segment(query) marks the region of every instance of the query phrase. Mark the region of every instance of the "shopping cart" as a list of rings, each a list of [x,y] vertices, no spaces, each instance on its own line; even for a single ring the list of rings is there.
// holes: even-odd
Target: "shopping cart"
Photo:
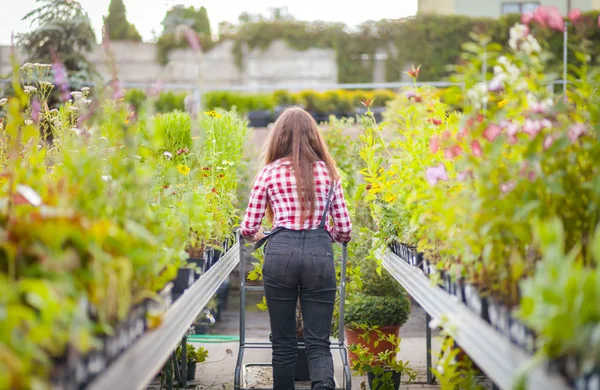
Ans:
[[[265,390],[272,389],[272,382],[269,387],[264,384],[264,379],[258,383],[256,376],[252,374],[253,370],[264,368],[271,369],[271,363],[252,363],[244,364],[244,353],[246,349],[272,349],[272,342],[247,342],[245,329],[246,309],[246,292],[251,291],[264,291],[262,286],[246,286],[246,280],[245,257],[250,251],[244,244],[243,238],[240,234],[240,260],[239,264],[240,282],[240,304],[239,349],[234,377],[234,390]],[[331,343],[331,349],[339,351],[343,367],[342,381],[341,386],[336,382],[336,389],[343,390],[351,390],[352,380],[348,357],[348,352],[345,344],[344,335],[344,313],[346,278],[347,250],[347,244],[342,244],[342,253],[340,281],[338,288],[339,294],[339,337],[337,341]],[[310,382],[296,382],[296,389],[310,389]],[[304,343],[298,342],[298,349],[305,349]]]

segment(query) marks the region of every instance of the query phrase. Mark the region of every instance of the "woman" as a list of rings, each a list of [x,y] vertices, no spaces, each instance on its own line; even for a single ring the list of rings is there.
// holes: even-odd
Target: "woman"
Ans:
[[[256,177],[246,213],[241,224],[241,233],[252,242],[267,240],[260,225],[265,214],[273,226],[265,252],[263,279],[272,332],[274,390],[294,389],[295,363],[297,353],[296,306],[299,297],[304,323],[304,336],[312,389],[334,389],[334,371],[329,339],[336,292],[336,275],[333,256],[332,240],[344,243],[350,240],[351,224],[336,166],[319,132],[315,121],[307,112],[299,108],[291,108],[282,113],[272,129],[265,151],[265,166]],[[333,217],[333,226],[329,222],[329,216]]]

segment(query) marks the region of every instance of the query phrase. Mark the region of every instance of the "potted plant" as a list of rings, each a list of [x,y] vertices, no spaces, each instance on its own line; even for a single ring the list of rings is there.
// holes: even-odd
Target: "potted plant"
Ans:
[[[199,347],[197,351],[194,346],[190,344],[187,344],[186,351],[187,376],[187,380],[194,380],[195,378],[196,368],[197,364],[206,361],[208,355],[208,351],[202,347]],[[176,351],[176,356],[179,361],[181,361],[181,346],[179,346]]]
[[[395,335],[391,334],[386,334],[377,327],[370,327],[366,325],[360,325],[358,326],[363,332],[359,338],[366,344],[370,344],[376,342],[389,345],[390,348],[378,353],[373,352],[363,344],[357,343],[349,345],[350,352],[357,357],[351,365],[355,375],[367,375],[369,386],[372,390],[398,390],[400,385],[402,374],[408,375],[409,383],[416,379],[416,372],[408,366],[408,361],[397,360],[397,355],[400,351],[400,345],[401,339]],[[375,335],[374,339],[371,335]]]
[[[398,337],[400,328],[408,319],[410,312],[410,302],[404,290],[385,269],[380,269],[381,277],[377,270],[378,266],[375,261],[368,259],[362,261],[360,265],[362,274],[363,286],[362,290],[348,298],[344,319],[346,324],[345,334],[348,344],[363,344],[372,354],[376,355],[387,350],[393,350],[394,345],[384,340],[376,342],[376,335],[381,333],[388,337],[393,335]],[[357,357],[351,352],[349,357],[352,363]]]

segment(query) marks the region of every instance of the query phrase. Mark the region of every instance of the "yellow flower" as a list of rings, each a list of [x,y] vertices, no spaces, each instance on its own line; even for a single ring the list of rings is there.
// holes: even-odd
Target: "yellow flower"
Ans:
[[[180,174],[188,176],[187,175],[189,174],[190,170],[190,169],[187,165],[183,165],[179,164],[181,165],[177,165],[177,169]]]
[[[505,99],[501,101],[497,104],[499,108],[502,108],[508,104],[508,100],[506,99]]]
[[[220,118],[222,115],[213,110],[205,112],[204,113],[205,115],[210,116],[214,118]]]
[[[379,193],[381,190],[381,185],[377,184],[373,184],[369,191],[370,193],[375,194]]]
[[[394,202],[397,198],[397,196],[393,194],[391,194],[385,197],[385,201],[388,203],[390,203]]]

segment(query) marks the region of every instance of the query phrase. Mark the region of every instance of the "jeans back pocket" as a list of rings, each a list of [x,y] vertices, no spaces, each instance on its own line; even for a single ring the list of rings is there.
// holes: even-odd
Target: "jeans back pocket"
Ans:
[[[277,278],[283,276],[286,272],[289,263],[294,251],[292,250],[267,250],[265,254],[265,258],[263,268],[263,275],[272,278]]]
[[[319,277],[323,279],[328,279],[335,278],[335,267],[334,263],[333,254],[329,252],[321,251],[312,251],[311,254],[312,262],[315,274]]]

